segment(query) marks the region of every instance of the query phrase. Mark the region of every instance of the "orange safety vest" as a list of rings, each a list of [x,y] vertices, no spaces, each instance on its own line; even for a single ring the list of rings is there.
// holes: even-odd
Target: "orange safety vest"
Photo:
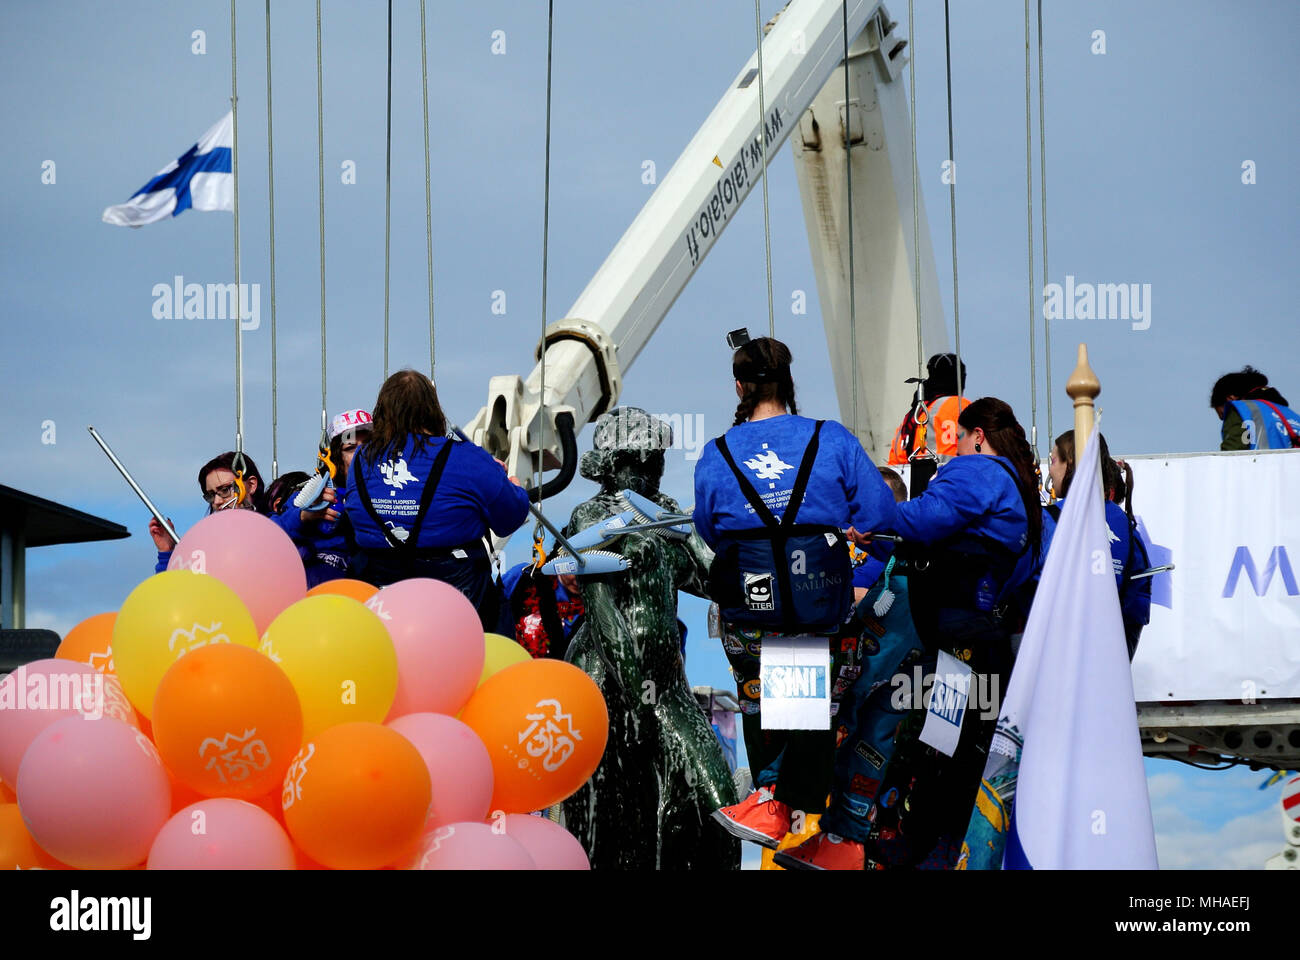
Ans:
[[[909,429],[914,430],[910,452],[916,453],[923,445],[938,456],[956,456],[957,422],[960,411],[970,404],[969,399],[950,396],[937,398],[926,405],[926,423],[918,424],[910,413],[897,430],[892,443],[888,461],[888,465],[906,465],[909,461],[909,453],[905,440]]]

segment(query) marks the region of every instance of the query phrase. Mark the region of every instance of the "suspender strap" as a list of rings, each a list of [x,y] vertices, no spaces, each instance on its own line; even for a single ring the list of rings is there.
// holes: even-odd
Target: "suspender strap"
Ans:
[[[1300,438],[1293,429],[1287,419],[1281,412],[1275,404],[1269,401],[1259,399],[1254,401],[1265,405],[1275,414],[1286,430],[1293,448],[1300,447]]]
[[[449,457],[451,448],[454,441],[447,439],[433,462],[430,472],[425,482],[417,512],[405,542],[397,539],[392,530],[378,514],[368,493],[366,486],[364,466],[355,471],[355,484],[363,507],[392,547],[408,555],[415,549],[421,527],[429,509]]]
[[[990,459],[1004,470],[1012,480],[1015,487],[1018,493],[1021,491],[1019,485],[1020,481],[1019,476],[1011,466],[996,457],[990,457]],[[1017,559],[1025,553],[1029,548],[1029,532],[1030,528],[1028,514],[1026,517],[1026,541],[1024,546],[1018,551],[1014,555]],[[1041,546],[1041,540],[1039,544],[1035,546],[1036,552]],[[1057,517],[1059,520],[1059,514],[1060,508],[1057,507]]]
[[[820,420],[816,423],[809,443],[799,467],[789,503],[782,516],[782,527],[790,527],[794,525],[797,512],[803,501],[813,465],[819,448],[819,434],[824,422]]]
[[[801,461],[788,504],[783,514],[782,520],[778,522],[746,476],[740,471],[726,443],[725,435],[717,439],[716,446],[738,481],[741,491],[764,525],[770,528],[788,527],[793,526],[797,512],[802,502],[819,446],[819,435],[824,421],[818,420],[815,425],[810,441]]]
[[[442,449],[436,457],[426,481],[417,513],[404,546],[410,551],[414,550],[418,541],[418,536],[429,510],[434,495],[439,484],[455,440],[447,438]]]
[[[1018,491],[1020,479],[1018,475],[1011,466],[998,457],[989,457],[989,459],[1005,471],[1011,478]]]
[[[759,496],[749,481],[739,470],[725,440],[725,435],[717,439],[717,448],[738,481],[741,491],[765,526],[774,528],[780,525]]]

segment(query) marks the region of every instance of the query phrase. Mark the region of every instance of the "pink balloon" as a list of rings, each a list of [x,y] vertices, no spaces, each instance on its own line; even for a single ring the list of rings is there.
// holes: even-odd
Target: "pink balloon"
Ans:
[[[280,612],[306,595],[306,576],[300,555],[288,535],[270,519],[251,510],[228,509],[206,516],[183,535],[173,551],[167,570],[190,569],[216,577],[233,590],[247,606],[260,636]]]
[[[539,870],[590,870],[589,859],[580,842],[563,827],[547,818],[525,814],[506,814],[505,819],[505,833],[528,851]]]
[[[186,807],[169,819],[155,838],[148,857],[147,869],[292,870],[296,866],[294,849],[287,834],[270,814],[252,803],[230,798],[209,798]]]
[[[526,870],[537,869],[534,860],[522,845],[503,833],[497,834],[490,825],[479,823],[457,823],[440,827],[424,837],[411,869],[422,870]]]
[[[40,732],[60,719],[83,716],[95,719],[102,715],[112,715],[127,722],[133,722],[135,712],[127,705],[128,717],[112,702],[120,692],[120,682],[113,678],[115,686],[93,678],[105,676],[87,665],[64,659],[45,659],[21,666],[0,680],[0,778],[12,786],[16,784],[19,767],[25,751]]]
[[[415,713],[389,721],[386,725],[404,736],[417,748],[429,769],[433,798],[426,830],[451,823],[482,821],[488,816],[494,785],[491,757],[486,747],[472,729],[455,718],[435,713]]]
[[[170,816],[171,794],[168,778],[156,749],[143,733],[120,721],[106,718],[92,723],[74,716],[56,721],[35,737],[22,760],[15,790],[23,819],[33,839],[55,859],[82,869],[124,869],[145,861],[155,837]]]
[[[484,631],[475,608],[461,592],[449,584],[426,578],[412,578],[384,587],[365,604],[378,615],[389,630],[398,657],[398,687],[394,702],[387,716],[391,719],[414,713],[431,712],[454,715],[464,706],[478,685],[485,656]]]

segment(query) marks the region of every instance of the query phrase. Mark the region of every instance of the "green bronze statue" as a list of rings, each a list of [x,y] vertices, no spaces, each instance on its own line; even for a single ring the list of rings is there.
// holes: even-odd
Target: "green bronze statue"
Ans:
[[[687,538],[647,530],[623,535],[606,548],[630,559],[631,567],[623,572],[579,579],[586,613],[570,644],[566,658],[586,671],[600,687],[609,710],[609,739],[601,764],[587,784],[563,804],[564,824],[583,843],[594,869],[738,869],[740,858],[739,843],[710,822],[713,810],[738,802],[732,777],[709,720],[692,693],[685,674],[677,615],[677,590],[703,597],[712,553],[693,530]],[[672,447],[672,427],[637,408],[622,406],[597,421],[593,450],[582,456],[581,475],[600,484],[600,492],[576,507],[564,534],[571,535],[630,508],[618,493],[627,488],[676,513],[679,505],[659,491],[666,449]]]

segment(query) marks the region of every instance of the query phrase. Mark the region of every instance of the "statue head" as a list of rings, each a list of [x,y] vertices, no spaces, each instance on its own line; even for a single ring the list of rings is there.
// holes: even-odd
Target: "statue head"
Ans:
[[[596,422],[593,449],[583,455],[580,465],[581,475],[600,484],[604,493],[628,489],[646,496],[652,496],[658,492],[665,465],[665,451],[673,446],[672,426],[636,407],[618,407],[601,416]]]

